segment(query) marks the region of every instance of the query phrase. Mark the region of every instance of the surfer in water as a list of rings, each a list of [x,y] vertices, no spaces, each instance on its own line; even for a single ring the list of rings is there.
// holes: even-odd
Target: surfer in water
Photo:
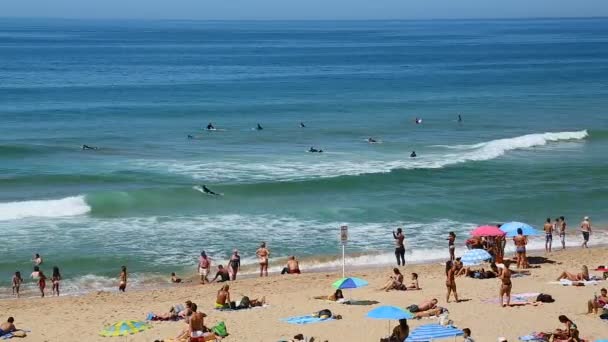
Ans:
[[[321,153],[324,151],[322,150],[313,148],[315,147],[310,147],[310,150],[309,148],[308,152],[313,153]]]
[[[263,130],[263,128],[258,122],[256,129],[257,130]]]
[[[461,114],[458,114],[458,122],[460,123],[464,122],[463,121]]]
[[[207,189],[206,185],[202,185],[200,186],[205,194],[214,195],[216,196],[219,195],[219,194],[212,191],[208,188]]]
[[[377,143],[378,141],[370,137],[370,138],[367,139],[368,143]]]
[[[92,147],[85,144],[82,145],[82,150],[96,150],[99,148],[95,147]]]
[[[417,157],[417,155],[415,151],[412,151],[412,153],[410,155],[411,158],[413,158]]]
[[[187,138],[190,139],[194,139],[194,136],[190,135],[187,135]]]
[[[302,122],[300,122],[300,127],[302,128],[306,128],[306,125]]]
[[[206,128],[208,130],[214,130],[216,129],[213,125],[212,123],[209,123]]]

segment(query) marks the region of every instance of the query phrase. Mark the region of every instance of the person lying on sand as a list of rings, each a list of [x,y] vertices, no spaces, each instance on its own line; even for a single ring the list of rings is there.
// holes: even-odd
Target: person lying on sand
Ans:
[[[433,299],[420,303],[422,304],[416,305],[411,305],[406,308],[406,309],[412,313],[415,313],[429,310],[434,309],[437,307],[438,300],[434,298]]]
[[[416,312],[415,314],[415,318],[417,319],[431,317],[437,317],[449,311],[445,308],[441,307],[437,307],[432,309],[424,311]]]
[[[334,293],[334,294],[327,296],[318,296],[312,297],[315,299],[326,300],[333,301],[337,301],[341,299],[344,299],[344,297],[341,289],[337,289]]]
[[[588,308],[588,314],[592,313],[597,314],[599,310],[600,309],[604,308],[608,303],[608,293],[606,288],[602,288],[600,291],[600,296],[598,296],[593,299],[589,300],[587,304]]]
[[[260,299],[255,298],[257,299],[250,300],[248,296],[244,296],[236,308],[238,310],[243,309],[247,309],[255,307],[263,307],[266,303],[266,299],[267,298],[263,297]]]
[[[229,286],[230,285],[226,284],[218,291],[215,304],[215,308],[218,309],[225,309],[230,307],[230,299]]]
[[[563,279],[566,279],[572,281],[587,281],[590,279],[589,274],[588,268],[585,264],[582,267],[581,273],[575,274],[564,271],[557,279],[557,281],[559,281]]]
[[[406,290],[406,286],[403,284],[404,278],[399,269],[394,267],[393,272],[394,274],[389,277],[389,281],[380,289],[387,292],[391,290]]]
[[[172,305],[168,313],[160,314],[150,314],[153,316],[148,319],[155,320],[176,320],[180,318],[184,318],[189,317],[192,313],[191,307],[193,303],[189,300],[185,302],[185,306],[180,304]]]

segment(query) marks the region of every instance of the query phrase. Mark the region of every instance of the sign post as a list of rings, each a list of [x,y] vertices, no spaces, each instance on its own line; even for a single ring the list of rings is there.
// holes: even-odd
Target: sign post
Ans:
[[[345,278],[345,246],[347,242],[348,238],[348,225],[344,225],[340,227],[340,235],[342,247],[342,270],[343,278]]]

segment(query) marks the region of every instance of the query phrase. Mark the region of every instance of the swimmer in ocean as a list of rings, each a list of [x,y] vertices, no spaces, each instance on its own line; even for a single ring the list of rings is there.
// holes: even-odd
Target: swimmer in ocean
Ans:
[[[410,155],[411,158],[413,158],[417,157],[417,155],[415,151],[412,151],[412,153]]]
[[[460,114],[458,114],[458,121],[460,124],[463,120]]]
[[[97,147],[92,147],[85,144],[82,145],[82,150],[97,150]]]
[[[215,130],[215,127],[211,124],[213,123],[210,123],[208,124],[206,129],[209,130]]]
[[[308,152],[313,153],[322,153],[323,151],[324,150],[316,149],[313,147],[311,147]]]
[[[194,136],[190,135],[187,135],[187,138],[190,139],[194,139]]]
[[[220,195],[216,193],[207,188],[206,185],[202,185],[201,187],[203,191],[205,194],[214,195]]]
[[[306,128],[306,125],[302,122],[300,122],[300,127],[302,128]]]
[[[370,137],[370,138],[367,139],[368,143],[377,143],[377,140],[374,139]]]
[[[258,122],[256,129],[257,130],[263,130],[263,128]]]
[[[422,118],[420,118],[416,117],[415,119],[415,123],[417,124],[421,124],[422,122]]]

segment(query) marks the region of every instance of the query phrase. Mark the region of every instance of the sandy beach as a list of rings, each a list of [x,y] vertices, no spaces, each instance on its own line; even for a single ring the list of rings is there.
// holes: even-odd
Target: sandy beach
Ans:
[[[313,296],[328,295],[333,291],[330,284],[340,276],[339,272],[282,276],[272,275],[267,278],[243,279],[231,283],[231,296],[238,301],[244,294],[253,298],[266,296],[269,307],[233,312],[219,312],[213,309],[215,294],[221,285],[179,284],[171,288],[159,290],[129,291],[125,294],[104,292],[92,293],[83,296],[11,299],[0,301],[0,311],[5,316],[14,316],[18,327],[31,330],[26,341],[100,341],[125,338],[105,338],[97,335],[104,325],[127,319],[143,320],[149,312],[166,313],[171,305],[192,299],[207,316],[205,323],[209,326],[224,320],[230,334],[224,341],[277,341],[299,333],[317,338],[322,341],[377,341],[387,333],[387,322],[368,319],[364,314],[375,306],[353,306],[312,299]],[[348,275],[364,278],[370,282],[369,286],[353,290],[345,290],[345,297],[360,300],[373,300],[383,304],[404,307],[432,298],[439,298],[439,305],[449,308],[450,318],[458,328],[470,328],[476,341],[495,341],[498,336],[505,336],[510,341],[534,331],[551,331],[561,326],[557,319],[560,314],[568,315],[578,326],[582,337],[593,340],[607,336],[608,324],[596,316],[585,314],[587,300],[608,284],[602,282],[599,286],[566,287],[549,283],[564,269],[577,273],[583,263],[592,269],[599,265],[605,265],[608,258],[608,251],[603,247],[588,249],[570,249],[545,255],[540,251],[531,253],[531,256],[546,256],[548,261],[534,266],[531,276],[513,278],[513,293],[541,292],[550,294],[556,299],[555,303],[530,306],[504,308],[483,301],[497,297],[498,279],[479,280],[468,278],[457,278],[459,296],[466,302],[445,304],[444,266],[438,263],[406,266],[402,271],[408,280],[411,271],[420,274],[421,291],[398,291],[384,292],[378,290],[390,274],[391,269],[387,267],[348,272]],[[150,341],[172,338],[186,325],[182,322],[152,322],[152,329],[127,337],[127,341]],[[281,318],[311,313],[326,308],[343,316],[342,320],[299,326],[280,322]],[[410,328],[432,322],[432,319],[409,320]]]

